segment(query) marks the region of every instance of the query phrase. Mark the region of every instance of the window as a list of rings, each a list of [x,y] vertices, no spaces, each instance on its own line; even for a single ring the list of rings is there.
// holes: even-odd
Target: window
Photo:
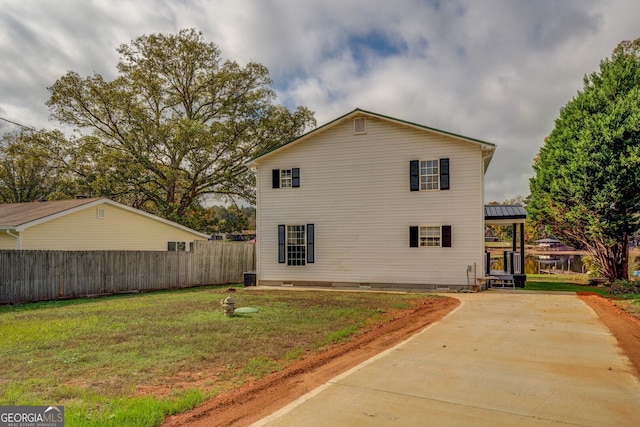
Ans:
[[[105,217],[105,209],[103,208],[97,208],[96,213],[98,219],[104,219]]]
[[[440,227],[435,227],[432,226],[428,227],[420,227],[419,232],[420,232],[419,239],[419,246],[423,247],[426,246],[441,246],[441,242]]]
[[[410,226],[410,234],[409,239],[410,243],[410,247],[452,247],[451,226],[449,225],[444,225],[442,226]]]
[[[439,162],[436,160],[429,160],[427,161],[421,161],[420,168],[420,190],[439,190]]]
[[[272,169],[272,188],[296,188],[300,186],[300,168],[293,168],[289,169]]]
[[[410,161],[410,191],[450,190],[449,158],[443,158],[438,160],[423,160],[425,161],[414,160]]]
[[[366,132],[366,118],[364,117],[359,117],[354,119],[354,134],[365,134]]]
[[[278,225],[278,263],[285,263],[290,266],[303,266],[307,264],[315,263],[315,243],[314,239],[315,229],[314,223],[305,225]]]
[[[287,265],[294,266],[301,266],[305,265],[306,256],[305,255],[306,244],[305,239],[305,225],[294,225],[292,226],[287,226]]]
[[[167,250],[170,251],[186,251],[186,242],[181,242],[169,241],[167,246]]]
[[[292,186],[292,172],[289,168],[289,170],[281,170],[280,177],[281,180],[280,185],[281,188],[291,188]]]

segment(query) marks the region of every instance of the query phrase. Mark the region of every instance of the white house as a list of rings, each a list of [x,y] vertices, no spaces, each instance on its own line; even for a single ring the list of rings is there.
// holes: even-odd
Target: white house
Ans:
[[[408,288],[419,289],[440,288],[459,289],[473,284],[474,276],[483,276],[484,232],[484,175],[495,150],[495,144],[366,111],[357,109],[249,162],[249,166],[255,169],[257,178],[257,285],[329,286],[365,288]]]

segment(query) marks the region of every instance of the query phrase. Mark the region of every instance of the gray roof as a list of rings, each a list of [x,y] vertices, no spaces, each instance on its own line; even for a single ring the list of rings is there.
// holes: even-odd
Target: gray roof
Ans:
[[[23,231],[28,228],[43,222],[49,221],[68,214],[103,204],[113,206],[148,218],[152,220],[161,222],[197,235],[203,238],[208,238],[210,235],[202,233],[166,219],[138,209],[118,203],[109,199],[97,197],[98,198],[81,198],[68,200],[36,202],[4,204],[0,204],[0,230],[12,230]]]
[[[520,219],[525,219],[527,214],[525,208],[522,206],[500,205],[485,205],[484,209],[485,213],[485,220],[497,220]]]
[[[54,201],[0,204],[0,226],[12,228],[48,217],[95,201],[101,198],[78,198],[78,199]]]

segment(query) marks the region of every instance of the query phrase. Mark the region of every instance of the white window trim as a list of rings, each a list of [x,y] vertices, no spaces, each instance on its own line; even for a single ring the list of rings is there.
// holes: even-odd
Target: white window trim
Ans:
[[[305,266],[307,262],[307,232],[306,225],[302,224],[287,224],[285,229],[286,233],[285,237],[286,241],[285,255],[286,265],[294,267]],[[302,256],[294,259],[291,257],[291,253],[289,247],[294,245],[290,244],[290,234],[293,227],[301,227],[302,233],[302,243],[298,242],[295,245],[297,247],[302,248]],[[291,262],[295,260],[302,263],[298,263],[292,264]],[[300,252],[296,253],[300,255]]]
[[[440,191],[440,165],[438,159],[430,159],[428,160],[420,160],[419,163],[420,191]],[[429,162],[435,162],[437,172],[432,174],[427,173],[423,174],[423,164]],[[435,182],[435,188],[426,188],[427,184],[427,180],[430,176],[433,179],[431,184],[434,185]]]
[[[353,122],[354,126],[353,133],[357,135],[362,134],[366,134],[367,132],[367,124],[366,117],[356,117]]]
[[[419,225],[418,228],[418,247],[442,247],[442,225]],[[425,244],[429,238],[437,238],[438,245],[433,245],[423,244],[423,230],[425,230],[425,236],[424,234]],[[427,229],[438,229],[438,236],[426,234]]]
[[[292,188],[293,186],[293,169],[281,169],[280,172],[280,188]]]
[[[167,244],[167,251],[172,252],[187,252],[190,247],[190,246],[189,244],[188,246],[186,241],[168,241]],[[169,248],[169,244],[174,242],[176,250],[170,250]],[[183,246],[181,250],[180,246]]]

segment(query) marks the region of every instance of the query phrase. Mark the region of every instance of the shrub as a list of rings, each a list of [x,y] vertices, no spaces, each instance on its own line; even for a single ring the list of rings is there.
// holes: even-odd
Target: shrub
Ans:
[[[602,269],[600,263],[593,256],[589,255],[584,255],[581,259],[582,264],[590,276],[599,276]]]
[[[640,294],[640,282],[636,281],[618,280],[610,286],[609,293],[614,295],[631,294]]]

